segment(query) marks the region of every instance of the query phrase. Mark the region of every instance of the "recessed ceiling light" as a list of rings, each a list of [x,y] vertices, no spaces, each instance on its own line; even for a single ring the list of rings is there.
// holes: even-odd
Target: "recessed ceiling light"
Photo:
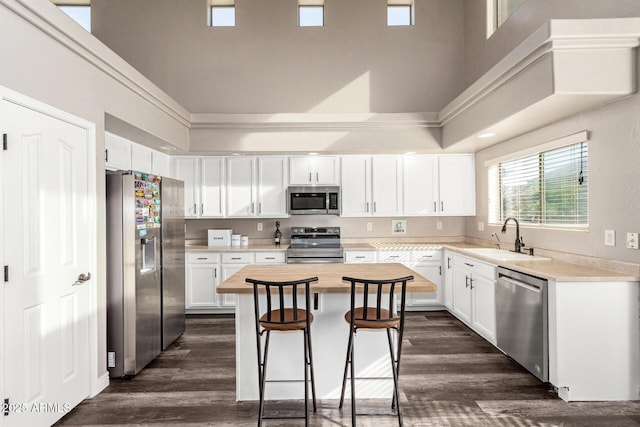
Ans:
[[[477,135],[478,138],[488,138],[492,137],[496,135],[496,133],[492,132],[486,132]]]
[[[406,152],[403,154],[408,155],[413,155],[417,153],[413,151],[411,152]]]
[[[163,150],[168,151],[172,151],[176,150],[176,147],[172,146],[161,146],[160,148]]]
[[[308,155],[317,155],[320,153],[316,152],[309,152]]]

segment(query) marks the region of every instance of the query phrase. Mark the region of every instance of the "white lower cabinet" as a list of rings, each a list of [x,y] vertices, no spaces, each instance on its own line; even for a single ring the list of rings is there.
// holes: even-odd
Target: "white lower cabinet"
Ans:
[[[414,292],[409,294],[408,305],[415,308],[425,308],[442,305],[442,273],[441,250],[436,250],[431,249],[427,250],[414,250],[411,255],[411,262],[407,265],[412,269],[435,284],[438,289],[434,292]]]
[[[186,313],[230,313],[235,311],[236,303],[236,294],[219,294],[215,291],[218,285],[246,266],[254,263],[265,264],[284,264],[286,260],[285,251],[279,251],[270,252],[266,251],[256,252],[235,251],[231,252],[187,252],[186,257]]]
[[[459,254],[454,254],[451,264],[451,268],[447,271],[447,276],[451,272],[452,288],[452,312],[461,320],[492,343],[496,343],[495,296],[496,274],[496,266],[479,261]]]
[[[215,289],[220,282],[220,255],[218,254],[197,252],[199,253],[186,253],[186,308],[187,312],[213,308],[218,306],[219,299]]]
[[[453,282],[452,265],[454,254],[446,249],[443,255],[442,262],[442,266],[444,282],[443,297],[443,302],[446,308],[453,311]]]

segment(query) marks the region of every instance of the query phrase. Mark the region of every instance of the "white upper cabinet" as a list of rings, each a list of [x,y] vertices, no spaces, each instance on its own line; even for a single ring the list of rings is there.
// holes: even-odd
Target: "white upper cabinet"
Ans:
[[[152,165],[152,151],[154,151],[149,148],[132,142],[131,147],[131,169],[135,171],[146,173],[152,173],[153,166]]]
[[[356,217],[376,215],[381,216],[402,215],[402,157],[398,156],[344,156],[342,160],[342,179],[341,190],[342,210],[341,215]]]
[[[302,156],[298,157],[290,157],[289,164],[290,175],[289,180],[289,185],[339,185],[340,179],[340,158],[336,156]]]
[[[404,215],[411,216],[436,215],[438,211],[438,156],[432,155],[417,155],[404,157],[403,173]]]
[[[287,157],[270,157],[266,156],[261,158],[237,157],[227,158],[227,217],[280,217],[287,216],[286,207],[287,172]]]
[[[153,150],[151,154],[152,154],[152,173],[158,176],[172,178],[171,168],[170,163],[170,156],[160,152]]]
[[[199,216],[200,194],[199,187],[200,183],[199,178],[199,159],[194,157],[177,157],[174,161],[174,165],[175,171],[174,175],[178,180],[182,180],[184,183],[185,217],[190,218],[195,218]]]
[[[255,165],[256,159],[252,157],[236,157],[227,159],[227,217],[251,217],[256,215],[255,197],[256,193],[255,184]]]
[[[224,158],[220,157],[205,157],[200,160],[200,181],[199,185],[200,197],[200,217],[220,217],[224,216],[224,201],[223,197],[224,181]]]
[[[453,155],[439,156],[439,211],[440,215],[453,216],[475,215],[476,209],[475,186],[475,158],[473,154],[462,154],[460,155]]]
[[[342,157],[341,166],[341,174],[342,180],[341,189],[341,215],[358,217],[371,215],[371,182],[370,178],[371,172],[371,161],[370,157],[349,157]]]
[[[379,216],[400,215],[403,213],[402,192],[402,156],[376,156],[372,158],[372,214]]]
[[[286,205],[286,193],[288,180],[287,167],[288,159],[285,157],[260,157],[258,160],[258,171],[257,175],[258,181],[258,216],[271,217],[278,217],[287,216]]]
[[[131,170],[131,142],[128,140],[113,134],[106,132],[105,135],[105,168],[108,170]]]

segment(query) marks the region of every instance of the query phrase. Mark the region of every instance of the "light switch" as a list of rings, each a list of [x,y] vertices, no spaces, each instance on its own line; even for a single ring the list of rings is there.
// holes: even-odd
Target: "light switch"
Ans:
[[[605,243],[604,241],[605,246],[615,246],[615,230],[605,230]]]

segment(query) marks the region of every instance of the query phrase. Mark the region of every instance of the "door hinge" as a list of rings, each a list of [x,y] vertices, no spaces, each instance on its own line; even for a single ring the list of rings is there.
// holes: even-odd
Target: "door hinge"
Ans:
[[[4,282],[8,282],[9,280],[9,266],[4,266]]]
[[[8,136],[5,132],[3,135],[3,151],[6,151],[8,148]]]
[[[4,416],[8,416],[9,414],[10,400],[7,398],[5,398],[4,401],[3,410],[3,414]]]

